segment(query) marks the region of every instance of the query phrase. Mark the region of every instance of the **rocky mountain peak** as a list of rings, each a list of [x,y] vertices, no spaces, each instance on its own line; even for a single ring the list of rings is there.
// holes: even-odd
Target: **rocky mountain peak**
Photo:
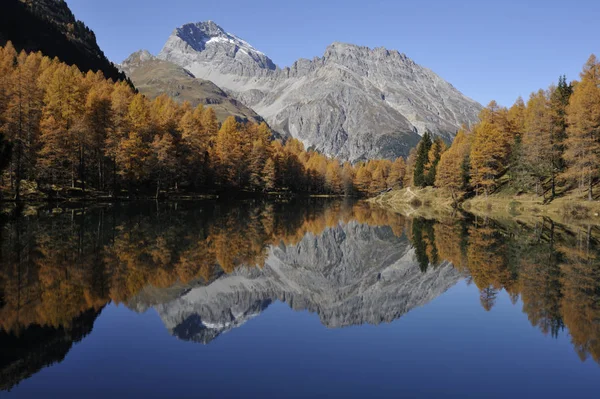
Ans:
[[[201,51],[206,48],[206,44],[212,39],[221,39],[234,41],[234,37],[226,33],[222,28],[212,21],[205,21],[207,22],[189,23],[184,25],[176,29],[173,34],[176,35],[190,45],[194,49],[197,51]]]
[[[394,158],[407,155],[418,142],[426,130],[451,142],[461,125],[470,125],[476,121],[481,105],[467,97],[431,70],[419,65],[402,53],[381,47],[374,48],[339,42],[332,43],[319,58],[299,60],[287,68],[279,68],[265,55],[240,38],[227,32],[212,21],[185,25],[175,30],[158,57],[181,66],[198,78],[211,81],[235,98],[261,115],[271,127],[282,135],[297,138],[307,147],[312,147],[326,154],[353,162],[373,158]]]
[[[276,66],[266,55],[242,39],[227,32],[214,22],[210,21],[191,23],[176,28],[157,57],[180,64],[198,62],[224,58],[230,61],[234,61],[237,70],[252,70],[256,68],[260,69],[275,70]]]
[[[121,70],[128,74],[132,72],[135,69],[141,66],[146,62],[157,58],[151,54],[148,50],[140,50],[133,53],[119,65]]]

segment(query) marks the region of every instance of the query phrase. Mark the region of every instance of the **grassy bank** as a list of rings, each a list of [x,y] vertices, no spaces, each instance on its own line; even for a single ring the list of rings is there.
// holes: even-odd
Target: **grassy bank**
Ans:
[[[600,225],[600,201],[587,201],[584,196],[572,193],[559,197],[552,201],[545,203],[542,197],[528,194],[514,195],[503,193],[486,196],[478,196],[461,201],[455,205],[450,194],[444,190],[428,187],[423,189],[406,188],[385,193],[369,200],[372,203],[378,204],[397,212],[410,216],[438,217],[450,214],[458,209],[463,210],[478,216],[487,216],[497,219],[530,221],[544,217],[550,218],[561,223],[576,224],[589,224]]]
[[[382,206],[407,216],[415,216],[439,219],[444,217],[451,216],[456,213],[457,209],[451,196],[450,193],[430,187],[419,189],[411,187],[379,194],[379,196],[369,199],[368,202]]]
[[[569,194],[545,203],[542,197],[528,194],[514,195],[499,194],[488,196],[479,196],[470,199],[461,204],[463,209],[477,215],[488,215],[495,218],[516,219],[522,219],[546,217],[565,223],[585,223],[600,224],[600,201],[588,201],[582,196],[575,194]]]

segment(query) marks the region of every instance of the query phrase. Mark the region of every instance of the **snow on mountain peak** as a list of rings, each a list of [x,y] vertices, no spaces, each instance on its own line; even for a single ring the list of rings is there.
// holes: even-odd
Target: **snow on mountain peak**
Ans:
[[[188,23],[176,29],[174,34],[186,42],[197,51],[203,51],[207,45],[219,43],[227,43],[238,47],[240,51],[247,53],[255,53],[263,56],[264,54],[245,41],[235,35],[231,34],[227,32],[213,21],[209,20],[208,21],[195,23]]]
[[[176,29],[169,38],[157,58],[173,62],[179,65],[185,65],[185,68],[190,69],[196,76],[209,79],[211,78],[201,70],[202,66],[217,60],[233,65],[231,72],[236,74],[243,73],[255,75],[258,70],[268,71],[277,69],[275,65],[267,56],[239,37],[227,32],[214,22],[210,21],[186,24]]]

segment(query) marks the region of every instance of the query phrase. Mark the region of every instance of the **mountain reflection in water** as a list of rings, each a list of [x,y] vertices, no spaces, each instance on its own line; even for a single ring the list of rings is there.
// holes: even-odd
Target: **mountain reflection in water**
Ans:
[[[178,338],[207,344],[223,333],[238,327],[279,300],[293,309],[316,313],[324,326],[331,328],[392,322],[416,307],[424,306],[464,278],[479,288],[481,307],[492,312],[499,292],[505,290],[515,304],[520,300],[531,324],[546,335],[555,336],[567,328],[574,349],[583,361],[589,357],[600,363],[600,267],[597,229],[586,226],[570,228],[542,219],[530,225],[518,224],[505,225],[493,221],[461,217],[438,221],[408,218],[365,204],[315,199],[281,203],[258,202],[228,203],[135,203],[57,211],[43,209],[22,218],[1,221],[0,232],[0,389],[7,390],[47,366],[63,360],[74,343],[86,338],[107,303],[123,304],[138,313],[154,307],[169,332]]]

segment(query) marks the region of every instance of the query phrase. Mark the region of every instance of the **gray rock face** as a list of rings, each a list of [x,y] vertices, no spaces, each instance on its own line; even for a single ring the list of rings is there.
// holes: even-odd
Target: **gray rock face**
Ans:
[[[147,50],[140,50],[133,53],[118,66],[120,70],[127,74],[130,74],[148,62],[157,59]],[[188,72],[190,76],[194,76]]]
[[[254,77],[266,71],[277,69],[275,65],[267,56],[236,36],[228,33],[212,21],[193,24],[188,24],[176,29],[170,37],[160,53],[159,58],[171,61],[188,59],[193,62],[196,55],[202,54],[202,58],[214,61],[213,65],[226,74]],[[174,62],[185,67],[183,62]]]
[[[210,80],[265,118],[274,129],[301,140],[307,147],[313,147],[327,154],[353,161],[377,157],[393,158],[407,153],[427,130],[450,141],[462,124],[470,125],[476,121],[481,105],[463,95],[450,84],[431,71],[418,65],[401,53],[380,48],[372,49],[349,44],[335,43],[329,46],[322,57],[311,60],[300,59],[290,67],[280,69],[265,55],[237,37],[226,32],[213,22],[185,25],[175,30],[158,56],[186,68],[199,78]]]
[[[207,285],[193,288],[180,294],[176,299],[157,305],[156,308],[166,327],[176,336],[183,339],[206,343],[223,333],[237,327],[259,314],[275,301],[286,302],[294,310],[307,310],[318,314],[322,323],[330,329],[367,323],[374,324],[393,321],[414,308],[426,304],[458,282],[462,275],[450,264],[446,263],[422,273],[414,259],[414,251],[405,237],[397,238],[389,227],[373,227],[353,222],[325,230],[319,237],[308,233],[298,245],[270,247],[266,265],[262,269],[251,267],[238,269],[232,274],[222,275]]]

